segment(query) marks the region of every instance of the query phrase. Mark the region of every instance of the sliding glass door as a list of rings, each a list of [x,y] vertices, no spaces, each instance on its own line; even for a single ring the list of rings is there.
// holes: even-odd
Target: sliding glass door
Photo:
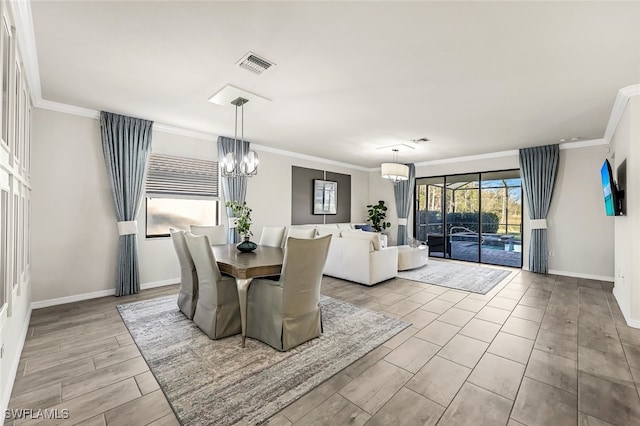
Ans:
[[[448,243],[445,237],[444,208],[444,177],[436,177],[434,178],[423,178],[416,181],[416,193],[417,197],[416,202],[417,211],[416,212],[415,238],[421,241],[430,241],[430,255],[436,257],[448,257]]]
[[[414,230],[415,238],[428,243],[431,256],[452,259],[516,267],[521,267],[522,263],[521,213],[522,207],[522,194],[519,170],[441,176],[416,179],[416,205]]]
[[[483,236],[483,242],[481,246],[481,255],[483,263],[495,264],[505,266],[522,267],[522,191],[519,170],[509,170],[507,171],[482,173],[481,198],[483,226],[482,232]]]

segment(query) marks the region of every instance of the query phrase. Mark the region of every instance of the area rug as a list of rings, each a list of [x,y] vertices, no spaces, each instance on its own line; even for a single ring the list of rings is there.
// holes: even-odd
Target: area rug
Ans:
[[[467,265],[450,262],[436,261],[429,258],[429,263],[423,267],[411,270],[398,272],[398,277],[410,280],[422,282],[481,294],[485,294],[498,284],[513,272],[507,270],[471,265]]]
[[[283,353],[249,337],[243,350],[239,335],[215,341],[211,340],[178,310],[175,295],[156,299],[118,306],[119,311],[135,342],[160,385],[182,425],[205,425],[254,424],[260,423],[409,326],[406,322],[324,296],[321,301],[324,333],[318,338]]]

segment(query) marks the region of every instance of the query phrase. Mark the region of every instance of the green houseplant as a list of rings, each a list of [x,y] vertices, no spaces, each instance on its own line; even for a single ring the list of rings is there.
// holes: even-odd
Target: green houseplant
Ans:
[[[249,239],[253,234],[250,229],[252,220],[251,215],[252,209],[247,206],[246,202],[241,202],[243,203],[227,201],[224,205],[231,210],[235,219],[236,231],[245,239],[235,247],[242,252],[250,252],[256,249],[257,245],[249,240]]]
[[[390,222],[385,221],[387,208],[383,200],[379,200],[377,204],[367,205],[368,210],[368,214],[367,221],[371,223],[372,228],[377,232],[381,232],[391,226]]]

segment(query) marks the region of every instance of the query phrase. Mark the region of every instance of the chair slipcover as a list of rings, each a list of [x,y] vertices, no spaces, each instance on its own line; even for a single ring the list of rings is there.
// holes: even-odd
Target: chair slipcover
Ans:
[[[216,245],[227,244],[227,233],[225,229],[224,225],[208,226],[194,225],[190,225],[191,234],[203,236],[201,235],[207,235],[212,245]]]
[[[179,262],[181,274],[180,288],[178,296],[178,307],[184,313],[187,318],[192,319],[195,313],[198,296],[198,278],[195,266],[187,245],[184,232],[170,228],[170,232],[172,240]]]
[[[247,310],[247,336],[257,339],[281,351],[285,351],[321,335],[322,325],[320,304],[320,292],[322,275],[332,235],[314,239],[304,239],[288,238],[280,280],[276,282],[262,279],[254,279],[248,291]]]
[[[260,246],[281,247],[284,236],[285,231],[285,227],[271,227],[265,226],[263,228],[259,244]]]
[[[196,325],[212,339],[217,339],[236,334],[241,333],[241,320],[238,293],[234,277],[223,277],[220,273],[208,236],[196,236],[187,232],[186,240],[197,271],[199,293],[196,310],[193,320]]]

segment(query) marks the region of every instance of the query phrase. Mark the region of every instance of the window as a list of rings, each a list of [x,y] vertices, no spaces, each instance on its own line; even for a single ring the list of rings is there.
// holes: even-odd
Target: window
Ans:
[[[189,225],[217,225],[219,220],[219,201],[218,162],[212,161],[163,155],[152,154],[150,158],[146,186],[146,238],[169,236],[169,228],[175,228],[181,230],[189,230]]]

